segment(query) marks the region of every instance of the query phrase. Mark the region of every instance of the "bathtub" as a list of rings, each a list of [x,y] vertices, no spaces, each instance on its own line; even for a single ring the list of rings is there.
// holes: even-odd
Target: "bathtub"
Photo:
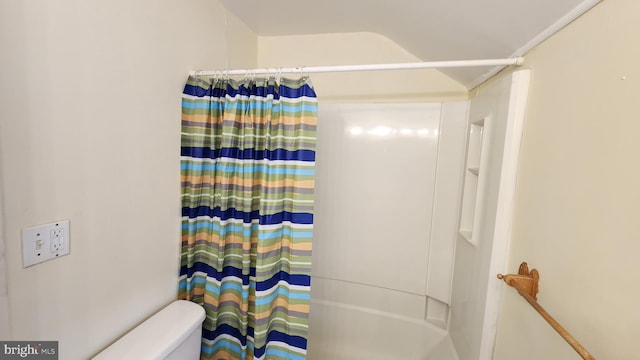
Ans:
[[[446,331],[428,322],[377,310],[335,302],[320,300],[312,300],[308,349],[308,360],[454,360],[458,360],[454,347]]]

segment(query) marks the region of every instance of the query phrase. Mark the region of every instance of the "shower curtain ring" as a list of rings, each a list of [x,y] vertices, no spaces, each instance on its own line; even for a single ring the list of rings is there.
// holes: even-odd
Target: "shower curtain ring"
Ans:
[[[277,77],[278,83],[281,83],[282,81],[282,76],[283,70],[282,72],[282,67],[278,67],[277,70]]]
[[[301,79],[305,79],[305,66],[302,66],[298,68],[299,75]]]

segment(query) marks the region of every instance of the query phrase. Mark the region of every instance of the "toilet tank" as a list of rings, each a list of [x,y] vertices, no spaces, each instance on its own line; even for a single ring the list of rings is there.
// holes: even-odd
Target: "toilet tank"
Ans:
[[[95,360],[159,360],[163,359],[172,360],[198,360],[200,356],[202,323],[205,318],[205,311],[200,305],[184,300],[177,300],[160,311],[126,334],[93,358]]]

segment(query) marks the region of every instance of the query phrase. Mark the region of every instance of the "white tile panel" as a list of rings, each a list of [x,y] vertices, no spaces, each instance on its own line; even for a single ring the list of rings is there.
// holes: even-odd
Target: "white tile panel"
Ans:
[[[425,291],[439,133],[441,107],[439,103],[426,104],[325,104],[320,107],[317,152],[316,205],[313,270],[315,276],[381,287],[415,294],[424,295]]]

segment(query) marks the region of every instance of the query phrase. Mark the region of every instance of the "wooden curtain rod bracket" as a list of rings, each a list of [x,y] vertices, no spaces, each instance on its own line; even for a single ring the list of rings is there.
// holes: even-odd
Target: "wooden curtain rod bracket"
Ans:
[[[520,292],[525,293],[537,301],[537,297],[539,282],[539,273],[535,268],[529,271],[527,262],[523,262],[519,268],[518,274],[510,274],[506,275],[500,274],[497,275],[498,279],[504,280],[506,284],[515,288]]]
[[[509,274],[507,275],[497,274],[498,279],[504,280],[506,284],[515,288],[518,292],[558,333],[584,360],[596,360],[593,356],[565,329],[538,304],[537,299],[539,280],[539,272],[535,269],[529,270],[527,262],[523,262],[519,268],[518,274]]]

